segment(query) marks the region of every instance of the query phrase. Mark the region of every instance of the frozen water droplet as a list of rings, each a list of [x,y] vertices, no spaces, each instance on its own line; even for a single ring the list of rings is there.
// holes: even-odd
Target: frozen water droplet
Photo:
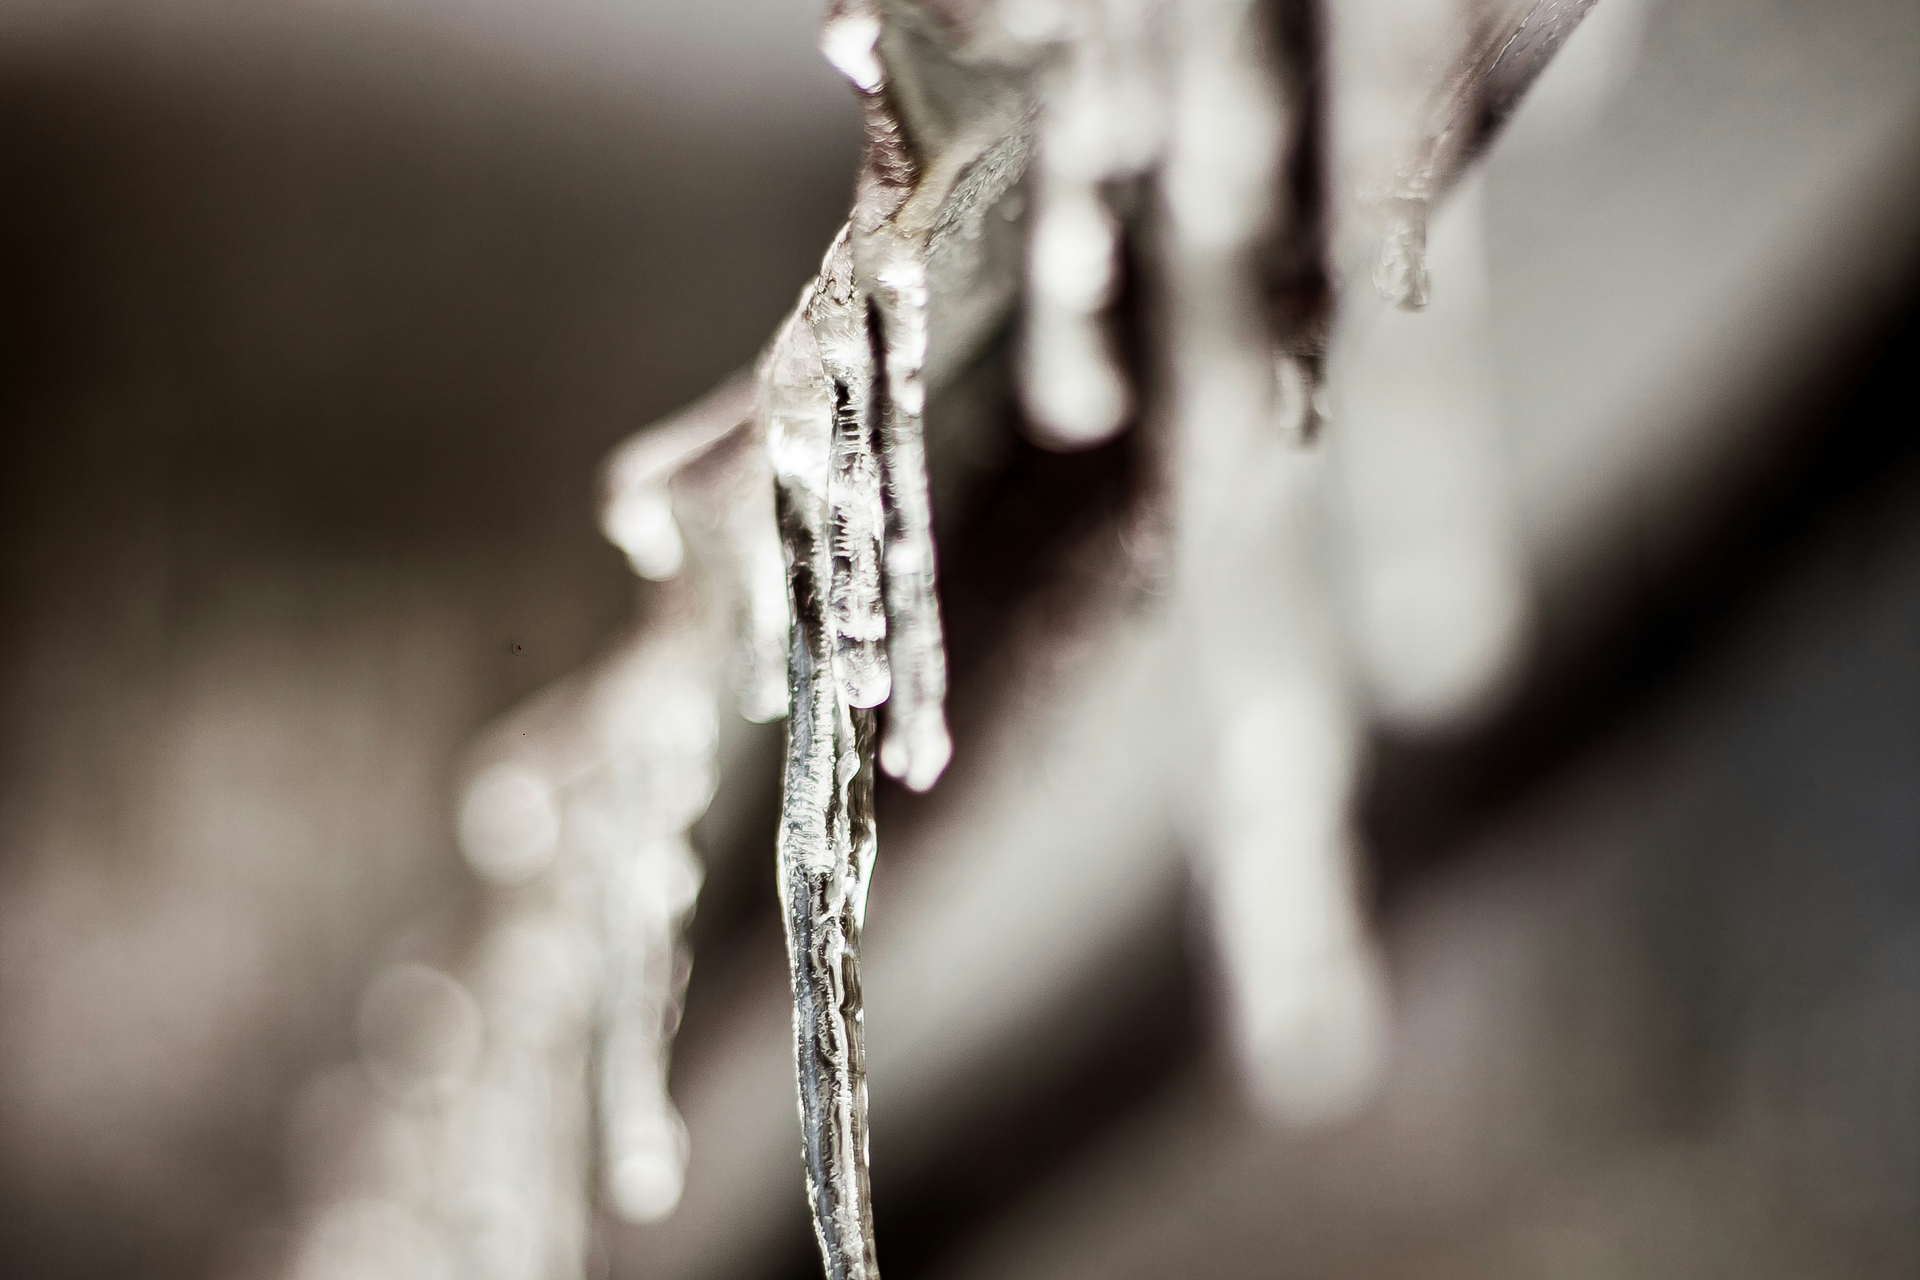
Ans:
[[[670,1216],[679,1203],[684,1185],[683,1161],[672,1152],[649,1149],[629,1151],[615,1162],[612,1175],[612,1192],[615,1208],[626,1221],[642,1224],[656,1223]]]
[[[1269,334],[1267,303],[1254,268],[1270,224],[1303,211],[1275,206],[1281,149],[1269,142],[1289,135],[1289,105],[1263,42],[1247,37],[1258,8],[1251,0],[1180,7],[1167,175],[1170,377],[1177,474],[1181,624],[1186,633],[1179,669],[1192,697],[1201,761],[1192,800],[1200,874],[1209,885],[1241,1067],[1268,1107],[1294,1119],[1328,1118],[1364,1098],[1379,1059],[1369,956],[1352,892],[1348,816],[1357,753],[1342,669],[1326,638],[1330,605],[1317,542],[1319,455],[1295,448],[1318,415],[1316,377],[1304,333]]]
[[[1020,372],[1025,405],[1036,443],[1059,451],[1088,448],[1108,440],[1123,426],[1131,403],[1127,387],[1107,348],[1107,337],[1099,317],[1031,304],[1023,327]]]

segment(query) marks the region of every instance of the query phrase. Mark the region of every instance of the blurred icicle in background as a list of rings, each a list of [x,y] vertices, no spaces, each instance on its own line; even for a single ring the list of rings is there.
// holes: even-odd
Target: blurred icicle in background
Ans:
[[[1342,586],[1359,672],[1374,714],[1396,728],[1460,731],[1493,708],[1524,652],[1531,609],[1500,385],[1493,361],[1480,177],[1469,173],[1429,225],[1388,232],[1386,246],[1420,243],[1422,270],[1447,282],[1441,291],[1419,286],[1419,310],[1394,309],[1413,287],[1391,282],[1378,292],[1349,287],[1332,349],[1331,396],[1342,428],[1328,443],[1337,475],[1333,497]],[[1354,105],[1334,117],[1345,162],[1361,173],[1406,146],[1386,128],[1405,105],[1406,77],[1389,63],[1394,37],[1416,41],[1441,7],[1359,0],[1339,8],[1340,65],[1355,83],[1341,99]],[[1585,18],[1530,94],[1529,128],[1520,132],[1521,144],[1548,148],[1595,116],[1629,71],[1651,0],[1609,0]],[[1425,32],[1429,60],[1456,28]]]
[[[1043,54],[1020,370],[1037,441],[1056,448],[1096,444],[1123,425],[1132,379],[1151,369],[1166,389],[1145,415],[1172,438],[1170,532],[1177,550],[1173,681],[1192,696],[1184,809],[1212,900],[1232,1019],[1254,1092],[1277,1114],[1301,1120],[1342,1116],[1363,1105],[1384,1067],[1384,995],[1362,917],[1352,822],[1370,720],[1430,731],[1467,724],[1493,706],[1518,661],[1530,612],[1505,472],[1499,391],[1491,368],[1475,180],[1455,196],[1431,253],[1429,215],[1588,4],[1242,4],[1198,1],[1170,6],[1002,5],[1000,23]],[[1125,375],[1115,361],[1111,329],[1125,238],[1149,277],[1139,292],[1164,304],[1144,326],[1166,350]],[[1298,453],[1329,413],[1337,426],[1330,464]],[[1436,265],[1448,282],[1442,306],[1427,309]],[[1587,70],[1585,96],[1604,97],[1608,76]],[[1640,14],[1628,3],[1612,30],[1630,32]],[[1341,301],[1330,335],[1325,290]],[[1141,180],[1159,201],[1138,209]]]
[[[1268,331],[1258,269],[1263,240],[1307,212],[1277,199],[1282,167],[1307,140],[1308,83],[1283,79],[1256,4],[1208,3],[1181,7],[1173,38],[1163,257],[1168,277],[1176,567],[1174,679],[1192,687],[1193,753],[1186,800],[1212,913],[1241,1063],[1258,1099],[1276,1115],[1302,1122],[1345,1115],[1365,1101],[1382,1062],[1380,993],[1356,891],[1350,814],[1361,747],[1332,613],[1321,520],[1323,464],[1301,450],[1317,386],[1282,392],[1275,370],[1288,367]]]
[[[338,1167],[306,1187],[307,1215],[290,1252],[290,1279],[468,1276],[523,1280],[585,1275],[598,1202],[631,1223],[660,1221],[681,1198],[689,1152],[685,1127],[667,1091],[668,1060],[692,961],[684,937],[703,873],[687,837],[715,789],[725,667],[731,665],[741,711],[762,720],[778,707],[764,655],[769,636],[784,631],[784,604],[769,595],[768,552],[775,546],[768,469],[756,441],[739,430],[748,412],[739,381],[631,443],[610,460],[603,527],[643,577],[657,579],[636,634],[595,666],[543,694],[487,734],[475,751],[457,822],[465,856],[487,886],[484,907],[456,947],[452,974],[412,961],[383,971],[368,988],[361,1008],[362,1062],[326,1075],[311,1088],[323,1115],[306,1118],[295,1133],[295,1160]]]
[[[1035,149],[1021,352],[1025,404],[1034,427],[1050,444],[1070,448],[1096,444],[1119,431],[1129,412],[1132,392],[1117,357],[1107,315],[1120,285],[1122,243],[1113,194],[1146,172],[1160,151],[1166,125],[1159,108],[1160,84],[1152,26],[1160,15],[1141,0],[1045,0],[1034,4],[1001,3],[998,20],[1012,40],[1043,57],[1038,96],[1043,105]]]
[[[643,638],[600,670],[506,724],[494,754],[470,782],[461,812],[462,845],[490,887],[485,908],[447,972],[411,962],[383,971],[361,1004],[362,1062],[326,1076],[313,1088],[330,1114],[296,1129],[297,1160],[339,1160],[345,1172],[306,1191],[310,1215],[294,1246],[290,1275],[547,1277],[583,1274],[593,1216],[592,1172],[604,1169],[607,1204],[633,1221],[657,1220],[678,1201],[687,1153],[684,1128],[666,1093],[666,1057],[686,980],[687,958],[680,937],[702,874],[683,833],[710,795],[715,734],[713,665],[692,629]],[[350,1081],[369,1099],[358,1112],[336,1097]],[[376,1153],[369,1161],[327,1155],[342,1146]]]
[[[1327,442],[1338,477],[1334,493],[1346,572],[1344,587],[1360,671],[1376,713],[1390,723],[1419,730],[1457,726],[1489,708],[1520,657],[1529,607],[1508,476],[1499,388],[1495,380],[1485,316],[1487,283],[1480,251],[1479,188],[1469,178],[1434,223],[1428,254],[1433,272],[1448,284],[1416,315],[1362,297],[1353,300],[1333,345],[1330,398],[1342,430]]]

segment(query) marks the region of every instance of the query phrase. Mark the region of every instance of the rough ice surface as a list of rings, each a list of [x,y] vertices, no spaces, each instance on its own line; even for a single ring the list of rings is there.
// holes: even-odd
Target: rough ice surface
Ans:
[[[832,596],[835,574],[830,492],[835,430],[835,397],[809,317],[820,294],[833,286],[828,269],[806,292],[763,360],[761,378],[766,447],[775,472],[777,524],[786,553],[791,625],[788,734],[781,819],[776,845],[779,890],[795,1007],[796,1068],[809,1203],[827,1273],[834,1278],[877,1276],[867,1169],[863,1030],[857,946],[875,845],[872,817],[872,712],[852,707],[837,668]]]
[[[869,709],[886,700],[892,687],[886,647],[887,619],[882,570],[882,544],[886,522],[875,418],[875,355],[867,301],[856,285],[849,237],[844,230],[829,250],[805,311],[832,401],[828,480],[828,531],[833,566],[827,592],[834,667],[849,705]]]
[[[879,368],[878,456],[884,493],[883,580],[892,693],[879,757],[884,768],[916,791],[931,787],[947,764],[952,751],[945,718],[946,672],[943,634],[936,593],[936,570],[923,428],[930,333],[929,239],[932,228],[903,225],[902,215],[923,174],[889,90],[882,58],[876,77],[848,74],[864,105],[867,133],[865,160],[857,184],[848,234],[858,286],[868,301]],[[829,12],[826,28],[829,46],[839,30],[871,31],[876,42],[883,31],[877,0],[844,0]]]

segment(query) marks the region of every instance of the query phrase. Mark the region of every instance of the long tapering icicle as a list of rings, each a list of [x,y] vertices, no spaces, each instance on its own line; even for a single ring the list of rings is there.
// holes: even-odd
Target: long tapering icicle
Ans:
[[[786,556],[790,617],[789,724],[781,826],[777,838],[779,887],[793,993],[797,1083],[810,1207],[827,1274],[833,1280],[877,1280],[867,1168],[866,1107],[858,945],[874,845],[871,793],[872,712],[851,707],[836,667],[831,595],[834,573],[830,496],[836,400],[807,314],[820,289],[818,281],[778,335],[762,366],[762,402],[768,454],[774,465],[778,525]]]

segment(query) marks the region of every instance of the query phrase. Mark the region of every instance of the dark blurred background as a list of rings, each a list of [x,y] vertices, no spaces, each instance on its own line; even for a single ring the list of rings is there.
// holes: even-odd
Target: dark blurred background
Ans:
[[[858,118],[839,81],[811,52],[815,15],[787,5],[699,17],[666,5],[501,9],[506,29],[488,30],[452,5],[10,5],[0,21],[0,382],[6,624],[3,917],[5,1274],[195,1275],[241,1218],[275,1211],[289,1095],[302,1074],[350,1043],[353,999],[382,937],[462,891],[450,816],[457,754],[478,726],[587,658],[633,611],[632,576],[597,531],[595,469],[609,446],[747,358],[787,306],[843,214],[856,153]]]
[[[937,858],[971,829],[955,801],[882,794],[886,869],[875,887],[872,1008],[875,1191],[883,1259],[894,1276],[1909,1276],[1920,1268],[1920,460],[1913,438],[1920,20],[1906,3],[1666,0],[1604,105],[1571,124],[1521,118],[1483,177],[1488,303],[1537,627],[1511,692],[1467,729],[1379,734],[1362,811],[1395,1009],[1393,1064],[1382,1097],[1355,1120],[1303,1134],[1250,1121],[1221,1062],[1205,944],[1171,834],[1129,858],[1125,893],[1069,879],[1001,943],[1023,985],[996,1021],[923,994],[908,939],[939,939]],[[0,607],[5,608],[0,785],[0,1275],[237,1276],[288,1213],[286,1111],[315,1065],[350,1054],[355,996],[394,938],[462,909],[474,893],[450,821],[462,748],[486,723],[599,652],[636,611],[634,580],[595,528],[596,466],[611,445],[752,358],[845,214],[859,140],[855,104],[814,51],[810,4],[296,0],[131,4],[12,0],[0,18]],[[817,1266],[804,1220],[771,883],[774,728],[746,733],[702,837],[711,867],[674,1083],[696,1144],[686,1203],[664,1227],[610,1227],[600,1264],[615,1276],[804,1276]],[[1008,698],[1003,623],[1126,470],[1121,451],[1055,458],[1009,440],[964,510],[944,518],[962,760],[980,708]],[[985,552],[1012,532],[1034,555],[1017,573]],[[1023,937],[1067,939],[1021,961]]]

